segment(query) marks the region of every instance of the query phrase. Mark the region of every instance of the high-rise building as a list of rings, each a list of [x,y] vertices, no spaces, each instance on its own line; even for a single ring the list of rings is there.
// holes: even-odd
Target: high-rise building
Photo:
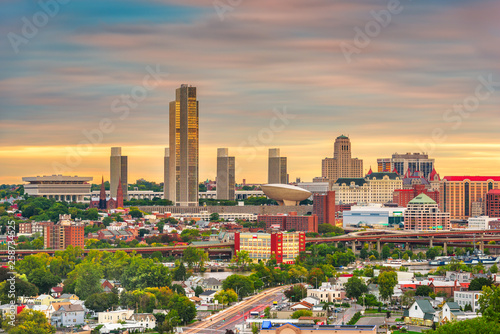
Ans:
[[[450,219],[450,214],[447,212],[441,212],[438,207],[438,204],[428,196],[424,194],[420,194],[409,202],[407,210],[404,213],[404,230],[430,230],[441,229],[448,230],[451,228]]]
[[[396,172],[400,175],[407,175],[408,173],[412,175],[416,172],[421,172],[424,178],[429,178],[429,176],[434,169],[435,159],[429,159],[428,154],[418,153],[410,153],[402,154],[394,153],[390,159],[388,158],[377,159],[378,168],[379,172],[387,171]]]
[[[71,221],[71,215],[60,215],[60,220],[57,224],[44,226],[44,249],[65,249],[69,246],[84,248],[84,224]]]
[[[487,193],[493,189],[500,189],[500,176],[447,176],[442,179],[440,186],[440,197],[439,204],[442,211],[451,213],[451,219],[460,219],[465,220],[471,217],[484,215]]]
[[[438,203],[439,203],[439,191],[434,191],[427,189],[426,185],[420,184],[414,184],[411,189],[398,189],[394,190],[393,197],[393,203],[397,204],[399,208],[400,207],[407,207],[408,203],[414,198],[423,192],[425,194]]]
[[[280,156],[280,148],[269,148],[268,172],[268,184],[287,184],[287,158]]]
[[[235,200],[235,157],[228,157],[228,148],[218,148],[217,153],[217,176],[216,185],[217,199],[224,200]]]
[[[175,101],[171,101],[169,107],[169,169],[168,186],[169,194],[168,198],[178,206],[198,206],[198,182],[199,160],[199,103],[197,99],[196,87],[189,86],[183,83],[180,88],[176,89],[176,96]]]
[[[492,189],[487,193],[486,202],[486,215],[490,217],[496,218],[500,218],[500,190],[498,189]]]
[[[363,160],[356,158],[352,158],[350,139],[346,136],[342,135],[337,137],[334,144],[334,158],[325,158],[322,162],[322,176],[334,182],[339,178],[354,178],[363,177]]]
[[[327,191],[326,194],[313,194],[313,214],[318,215],[318,224],[329,224],[335,226],[336,211],[335,204],[336,204],[335,199],[335,191]]]
[[[121,156],[121,147],[111,147],[110,168],[110,197],[117,198],[118,185],[121,180],[121,184],[123,193],[123,197],[126,201],[128,198],[128,156]]]
[[[170,156],[169,148],[165,148],[164,165],[164,199],[168,199],[169,197],[169,154]]]

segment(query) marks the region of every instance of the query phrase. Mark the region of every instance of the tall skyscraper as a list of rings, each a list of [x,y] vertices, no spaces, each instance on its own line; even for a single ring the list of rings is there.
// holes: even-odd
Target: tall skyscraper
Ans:
[[[169,148],[165,148],[164,165],[164,197],[165,199],[169,199],[169,194],[170,196],[169,189],[169,154],[170,156]]]
[[[386,171],[391,172],[395,171],[400,175],[406,175],[409,170],[409,174],[412,175],[416,172],[421,172],[424,178],[428,178],[434,169],[435,159],[429,159],[428,154],[418,153],[410,153],[402,154],[394,153],[390,159],[387,158],[377,159],[378,169],[379,172],[384,172]]]
[[[217,199],[228,200],[235,200],[235,157],[228,157],[228,148],[218,148],[217,151],[217,184],[216,182]]]
[[[271,148],[269,150],[268,173],[268,184],[287,184],[287,158],[280,156],[280,148]]]
[[[110,168],[110,196],[113,198],[117,198],[118,185],[120,181],[122,187],[123,197],[126,201],[128,198],[128,156],[121,156],[121,147],[111,147]]]
[[[189,86],[183,83],[180,88],[176,89],[176,96],[175,101],[170,102],[169,109],[169,169],[168,186],[169,194],[168,198],[178,206],[198,206],[198,183],[199,145],[199,103],[196,99],[196,87]]]
[[[356,178],[363,177],[363,160],[351,157],[351,144],[350,139],[346,136],[342,135],[337,137],[334,144],[334,158],[325,158],[322,162],[322,176],[334,182],[339,178]]]

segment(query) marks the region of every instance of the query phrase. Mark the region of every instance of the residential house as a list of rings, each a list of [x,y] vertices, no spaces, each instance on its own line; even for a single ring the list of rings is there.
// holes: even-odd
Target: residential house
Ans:
[[[471,305],[472,311],[474,312],[478,312],[480,307],[479,303],[479,299],[482,294],[482,291],[455,291],[454,294],[454,302],[455,302],[463,309],[464,309],[466,305]]]
[[[156,319],[154,315],[153,314],[143,313],[134,313],[129,319],[129,320],[134,321],[138,324],[145,329],[152,329],[156,327]]]
[[[63,287],[61,286],[58,286],[51,288],[50,293],[51,296],[55,298],[59,298],[62,293],[63,289]]]
[[[209,278],[204,280],[204,287],[208,290],[213,290],[218,291],[222,289],[222,282],[215,278],[211,277]]]
[[[56,298],[55,298],[50,295],[42,294],[35,299],[34,302],[35,305],[44,305],[49,306],[51,303],[56,301]]]
[[[84,318],[84,314],[85,314],[84,310],[81,305],[68,305],[61,305],[58,310],[51,314],[51,324],[56,327],[65,327],[81,325],[85,323]]]
[[[320,304],[322,301],[318,298],[313,296],[309,296],[303,299],[302,300],[315,306]]]
[[[337,290],[330,288],[325,288],[321,287],[317,289],[307,289],[307,296],[310,297],[308,296],[314,297],[320,300],[320,302],[324,303],[331,302],[340,302],[341,300],[345,298],[345,291]]]
[[[463,312],[460,307],[456,302],[446,302],[441,309],[437,314],[438,321],[442,324],[455,321],[459,321],[471,319],[476,318],[478,315],[474,312]]]
[[[294,311],[301,310],[312,310],[314,305],[304,301],[301,301],[291,306],[290,309]]]
[[[468,272],[446,271],[445,281],[456,281],[460,283],[469,283],[472,279],[472,273]]]
[[[429,285],[433,290],[434,294],[439,295],[437,294],[442,293],[449,297],[453,296],[455,291],[461,291],[466,289],[460,285],[461,284],[456,281],[451,282],[441,281],[432,281]]]
[[[431,327],[433,323],[436,311],[428,300],[424,299],[419,299],[414,302],[408,309],[404,311],[403,316],[405,323],[414,325],[425,326]]]
[[[203,300],[201,298],[194,296],[188,298],[197,305],[201,304],[201,303]]]
[[[61,294],[58,299],[59,300],[69,300],[67,301],[75,300],[79,300],[79,297],[77,295],[73,294],[65,293],[66,294]]]
[[[128,319],[134,314],[134,310],[130,310],[126,309],[128,310],[116,310],[112,311],[100,312],[97,313],[98,319],[98,323],[100,324],[104,324],[108,323],[115,324],[119,322],[124,321]]]
[[[207,290],[205,291],[199,295],[199,298],[201,298],[203,303],[213,303],[215,295],[217,292],[218,291],[211,290]]]

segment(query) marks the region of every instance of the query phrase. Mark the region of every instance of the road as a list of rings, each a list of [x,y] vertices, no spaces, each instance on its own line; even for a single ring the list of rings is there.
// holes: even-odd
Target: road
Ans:
[[[251,311],[255,311],[259,312],[263,311],[266,307],[271,305],[274,300],[281,300],[282,295],[281,292],[289,286],[284,287],[278,287],[269,289],[253,297],[214,315],[199,323],[194,326],[184,329],[184,333],[192,334],[197,333],[203,334],[206,333],[225,333],[227,328],[228,329],[234,330],[235,326],[244,322],[245,320],[245,316],[248,317]]]
[[[347,324],[348,321],[353,317],[356,312],[363,310],[363,307],[355,303],[353,303],[351,307],[347,308],[343,313],[339,313],[337,319],[334,323],[334,324],[338,325]]]

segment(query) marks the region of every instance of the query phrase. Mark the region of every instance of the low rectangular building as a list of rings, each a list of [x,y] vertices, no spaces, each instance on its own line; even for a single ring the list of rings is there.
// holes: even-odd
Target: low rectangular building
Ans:
[[[299,323],[293,324],[289,323],[272,325],[272,321],[263,321],[260,333],[263,334],[312,334],[320,332],[322,334],[349,334],[368,333],[377,334],[377,326],[373,325],[323,325],[303,324]]]
[[[280,230],[285,231],[291,231],[289,230],[308,232],[318,232],[318,216],[314,215],[304,216],[298,216],[296,212],[291,212],[287,215],[260,215],[256,218],[260,222],[265,222],[267,228],[271,228],[271,226],[275,225],[279,225]]]
[[[479,310],[479,299],[482,294],[482,291],[455,291],[454,294],[454,301],[463,309],[464,309],[466,305],[471,305],[472,311],[474,312],[478,312]]]

